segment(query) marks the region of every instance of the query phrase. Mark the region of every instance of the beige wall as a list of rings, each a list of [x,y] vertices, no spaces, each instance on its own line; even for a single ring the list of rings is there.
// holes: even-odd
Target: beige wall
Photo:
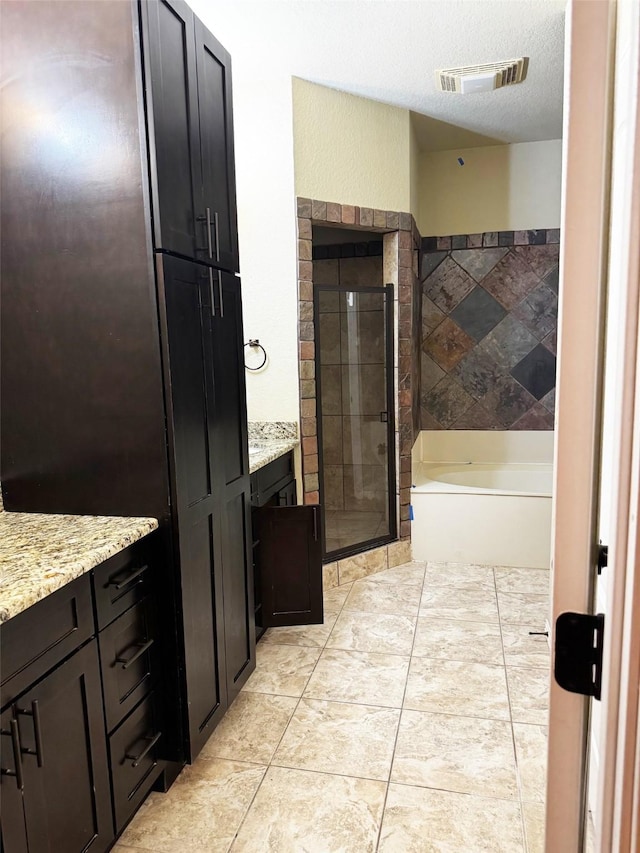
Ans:
[[[409,111],[293,78],[293,112],[295,180],[296,194],[302,197],[388,210],[409,211],[411,207],[411,124]]]
[[[489,231],[555,228],[560,226],[561,170],[562,140],[547,141],[420,153],[419,158],[419,182],[418,227],[423,236],[466,234]],[[458,162],[459,156],[465,161],[462,167]]]

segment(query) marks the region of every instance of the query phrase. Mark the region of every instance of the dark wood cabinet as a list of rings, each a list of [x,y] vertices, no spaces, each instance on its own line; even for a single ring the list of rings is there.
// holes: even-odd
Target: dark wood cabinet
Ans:
[[[23,807],[28,853],[76,853],[107,850],[114,836],[109,783],[100,674],[96,641],[92,640],[17,700],[3,716],[3,725],[17,724],[22,768],[22,804],[18,803],[15,791],[16,777],[2,776],[3,812],[13,798],[15,808]],[[10,831],[12,840],[5,838],[7,853],[13,853],[13,835],[19,817],[12,814],[13,827],[7,827],[3,813],[3,834]]]
[[[2,313],[0,334],[2,459],[0,477],[7,510],[157,517],[163,558],[158,606],[168,725],[156,749],[161,760],[192,761],[255,665],[250,507],[240,285],[238,269],[230,57],[182,0],[104,0],[100,3],[17,0],[2,6],[2,135],[0,179]],[[121,598],[112,596],[114,585],[144,567],[133,560],[113,567],[96,592],[100,631],[143,597],[143,580]],[[33,123],[20,104],[35,103],[51,123]],[[123,638],[140,626],[138,610],[127,630],[122,623]],[[122,679],[110,686],[114,696],[127,687]],[[149,657],[141,657],[133,669],[148,670]],[[55,127],[72,127],[62,144]],[[146,677],[135,697],[148,690]],[[120,725],[109,719],[110,733]]]
[[[238,267],[230,60],[228,53],[193,14],[183,0],[158,0],[143,3],[143,42],[147,71],[147,105],[154,132],[151,138],[152,185],[154,208],[154,241],[156,249],[235,271]]]
[[[18,723],[10,707],[0,717],[0,814],[1,840],[0,849],[6,853],[28,853],[27,839],[23,799],[24,783],[21,748],[19,736]]]

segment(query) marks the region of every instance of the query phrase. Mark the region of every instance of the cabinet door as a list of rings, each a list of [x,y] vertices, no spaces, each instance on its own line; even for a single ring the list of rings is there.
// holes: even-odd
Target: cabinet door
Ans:
[[[319,529],[320,519],[320,506],[273,507],[267,506],[254,511],[254,519],[257,523],[255,534],[258,541],[257,552],[262,598],[261,627],[323,623],[322,572],[322,549]]]
[[[195,35],[199,113],[205,224],[207,228],[207,247],[211,262],[225,269],[238,271],[237,229],[232,110],[230,55],[196,18],[195,25]]]
[[[213,271],[209,268],[167,256],[158,258],[159,286],[164,296],[163,329],[166,389],[174,500],[174,531],[179,569],[188,737],[187,752],[191,761],[195,758],[226,708],[226,688],[221,558],[218,533],[220,510],[219,497],[214,487],[213,459],[218,453],[214,431],[213,351],[212,322]]]
[[[205,222],[197,219],[202,213],[202,171],[201,167],[193,12],[182,0],[156,0],[143,3],[143,26],[148,119],[154,213],[154,248],[194,258],[199,258],[197,245],[205,246]],[[200,255],[205,258],[204,248]]]
[[[107,850],[114,838],[97,645],[94,639],[14,703],[14,709],[19,726],[23,754],[24,800],[29,853],[77,853]]]
[[[0,717],[0,820],[2,844],[0,848],[7,853],[28,853],[23,798],[24,785],[23,780],[21,748],[16,720],[11,710],[7,710]]]
[[[226,666],[229,698],[230,703],[255,667],[255,634],[250,503],[250,488],[241,293],[240,280],[232,274],[214,271],[216,301],[214,305],[214,369],[216,420],[216,476],[221,510],[220,519],[220,538],[222,553]]]

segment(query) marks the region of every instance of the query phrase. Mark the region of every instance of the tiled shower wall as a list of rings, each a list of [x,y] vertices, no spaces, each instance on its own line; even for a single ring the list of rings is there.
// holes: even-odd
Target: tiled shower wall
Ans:
[[[553,430],[555,398],[559,244],[558,229],[488,233],[422,239],[421,429]]]
[[[348,322],[344,294],[324,290],[319,297],[319,364],[322,393],[322,420],[324,503],[327,510],[353,510],[384,513],[387,506],[387,453],[395,451],[386,442],[387,425],[380,421],[379,412],[386,409],[385,390],[385,327],[382,295],[362,294],[358,296],[358,340],[359,346],[355,352],[348,347]],[[365,243],[313,247],[314,285],[360,285],[383,288],[382,240]],[[349,394],[349,382],[354,370],[361,381],[357,412],[353,410],[353,402]],[[358,368],[353,358],[360,359]]]

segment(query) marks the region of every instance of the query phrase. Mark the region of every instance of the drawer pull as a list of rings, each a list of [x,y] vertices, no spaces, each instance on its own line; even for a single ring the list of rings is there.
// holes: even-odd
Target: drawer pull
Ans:
[[[18,790],[22,791],[24,787],[22,767],[21,746],[18,725],[16,719],[10,719],[10,731],[2,730],[0,734],[11,736],[15,770],[1,769],[0,773],[2,776],[15,777]]]
[[[127,752],[124,757],[132,761],[132,767],[136,768],[139,764],[149,752],[158,742],[162,736],[162,732],[158,732],[157,734],[145,738],[147,743],[144,749],[136,757]]]
[[[32,755],[36,757],[38,767],[43,767],[43,756],[41,726],[38,701],[34,700],[31,704],[31,711],[19,709],[17,709],[17,714],[32,717],[33,721],[35,744],[35,750],[24,748],[21,750],[23,754]]]
[[[148,570],[148,565],[144,565],[132,570],[124,579],[123,579],[116,576],[108,581],[108,586],[113,586],[116,590],[120,590],[129,585],[134,579],[141,578],[138,582],[142,581],[141,575]]]
[[[120,663],[122,665],[122,669],[126,670],[152,646],[154,642],[153,638],[145,642],[136,644],[136,650],[132,656],[128,658],[118,657],[116,659],[116,663]]]

